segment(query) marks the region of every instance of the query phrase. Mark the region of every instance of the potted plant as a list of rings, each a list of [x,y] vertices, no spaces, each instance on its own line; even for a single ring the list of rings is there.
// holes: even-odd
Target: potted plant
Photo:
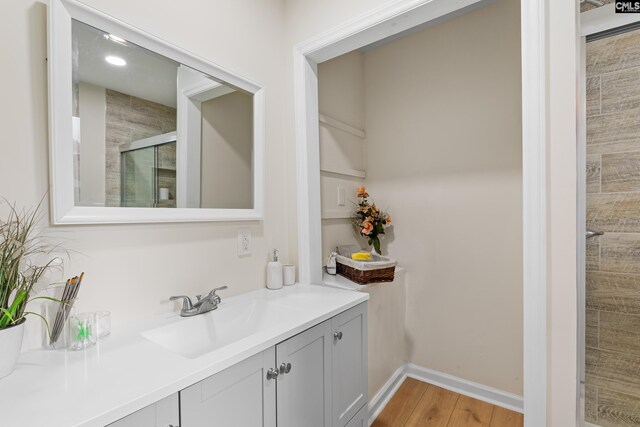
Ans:
[[[366,237],[369,245],[372,245],[376,254],[381,255],[380,240],[380,236],[385,234],[385,228],[391,224],[391,217],[376,207],[376,205],[369,202],[369,195],[363,185],[357,189],[358,207],[353,218],[353,222],[356,229],[362,236]]]
[[[52,299],[44,296],[34,297],[36,284],[53,265],[56,258],[51,256],[55,247],[47,243],[45,238],[38,229],[38,224],[41,218],[39,204],[35,209],[28,211],[18,211],[14,205],[9,205],[7,219],[0,219],[0,378],[7,376],[13,371],[19,355],[23,339],[26,316],[31,314],[41,317],[46,323],[46,319],[36,313],[27,311],[28,303],[36,299]]]

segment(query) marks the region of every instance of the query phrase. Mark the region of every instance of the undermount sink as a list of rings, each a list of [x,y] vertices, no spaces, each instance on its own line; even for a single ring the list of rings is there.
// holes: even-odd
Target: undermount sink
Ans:
[[[287,314],[293,311],[262,301],[252,301],[246,303],[227,306],[223,303],[214,311],[188,318],[180,318],[171,324],[142,332],[142,336],[148,340],[172,352],[191,359],[196,358],[241,340],[250,336],[272,328],[285,321]]]

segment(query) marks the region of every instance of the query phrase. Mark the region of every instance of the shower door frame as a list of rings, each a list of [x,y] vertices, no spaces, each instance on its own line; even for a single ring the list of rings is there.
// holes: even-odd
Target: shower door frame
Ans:
[[[577,82],[580,92],[579,101],[577,153],[577,234],[577,282],[578,324],[577,337],[578,347],[577,412],[578,416],[577,425],[581,427],[586,426],[585,413],[585,388],[586,326],[586,204],[587,197],[586,186],[586,149],[587,141],[586,120],[586,50],[587,38],[595,34],[606,32],[629,25],[640,23],[640,14],[615,14],[614,4],[609,4],[580,14],[580,25],[578,38],[579,68],[577,75]]]
[[[122,156],[124,153],[149,148],[154,148],[154,162],[153,183],[152,185],[154,193],[152,197],[153,201],[153,208],[156,208],[158,203],[157,184],[157,164],[158,160],[157,155],[157,148],[162,145],[173,143],[177,143],[177,131],[173,131],[123,144],[119,145],[120,163],[120,178],[121,186],[120,197],[121,205],[123,204],[125,199],[124,195],[125,189],[125,178],[126,168]]]

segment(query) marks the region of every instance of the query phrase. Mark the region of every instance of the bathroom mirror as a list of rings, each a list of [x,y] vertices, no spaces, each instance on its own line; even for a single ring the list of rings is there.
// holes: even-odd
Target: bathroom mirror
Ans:
[[[263,90],[254,83],[80,3],[68,0],[52,0],[49,9],[49,91],[52,219],[55,224],[95,223],[257,220],[262,219],[263,189],[264,105]]]

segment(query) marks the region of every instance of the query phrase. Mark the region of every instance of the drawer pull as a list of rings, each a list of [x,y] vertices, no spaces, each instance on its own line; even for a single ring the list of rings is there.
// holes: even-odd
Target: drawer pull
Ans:
[[[291,363],[284,363],[284,362],[280,365],[279,370],[280,374],[286,374],[290,372],[292,367]]]
[[[267,372],[267,377],[266,375],[267,380],[275,379],[278,377],[279,373],[278,371],[272,368],[269,368]]]
[[[343,333],[340,331],[335,331],[333,335],[335,340],[341,340],[343,336]]]

